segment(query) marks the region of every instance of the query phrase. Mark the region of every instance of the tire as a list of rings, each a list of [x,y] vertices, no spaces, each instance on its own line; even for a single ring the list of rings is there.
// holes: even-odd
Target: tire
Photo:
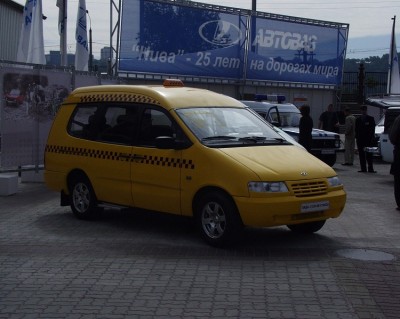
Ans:
[[[74,214],[78,219],[82,219],[86,220],[93,219],[97,215],[98,211],[97,200],[94,192],[90,182],[86,176],[80,175],[73,178],[70,184],[70,202],[71,208]]]
[[[243,229],[243,225],[236,206],[230,197],[221,192],[210,193],[212,192],[202,195],[195,205],[195,214],[196,224],[201,236],[209,245],[217,247],[225,247],[235,242],[240,239]]]
[[[294,232],[299,233],[305,234],[314,233],[320,230],[324,225],[326,221],[327,220],[323,220],[321,221],[310,222],[306,223],[298,224],[287,225],[287,226],[290,230]]]

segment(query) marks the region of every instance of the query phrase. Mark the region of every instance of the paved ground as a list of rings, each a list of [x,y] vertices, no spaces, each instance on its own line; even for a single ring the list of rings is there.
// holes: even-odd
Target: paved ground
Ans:
[[[208,247],[197,237],[190,222],[174,217],[107,210],[99,221],[86,222],[75,219],[68,207],[60,207],[57,194],[47,191],[44,185],[39,183],[20,183],[18,194],[0,198],[0,318],[234,318],[400,318],[400,212],[395,209],[392,178],[388,164],[376,163],[377,174],[358,173],[358,165],[351,167],[334,165],[348,192],[348,201],[343,215],[338,219],[330,220],[319,233],[308,236],[293,235],[286,227],[247,230],[243,241],[235,248],[224,250]]]

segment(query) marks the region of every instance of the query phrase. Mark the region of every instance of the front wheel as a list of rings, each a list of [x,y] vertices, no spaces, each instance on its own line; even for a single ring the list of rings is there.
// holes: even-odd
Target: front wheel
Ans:
[[[299,224],[286,225],[292,231],[298,233],[304,233],[302,234],[313,233],[319,231],[324,225],[326,221],[324,220],[320,221],[311,222]]]
[[[239,239],[243,228],[242,222],[235,204],[231,198],[225,194],[220,192],[210,193],[204,194],[197,202],[195,206],[195,213],[196,223],[202,237],[209,245],[220,247],[230,244]]]
[[[86,177],[82,176],[78,176],[73,178],[70,184],[70,198],[71,208],[75,216],[80,219],[92,219],[96,215],[97,211],[97,200],[94,192],[90,182]]]

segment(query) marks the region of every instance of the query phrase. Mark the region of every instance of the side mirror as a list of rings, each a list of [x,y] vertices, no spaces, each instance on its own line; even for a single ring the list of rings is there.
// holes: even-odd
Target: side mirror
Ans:
[[[191,146],[193,144],[187,141],[179,141],[175,140],[175,138],[168,136],[160,136],[155,139],[155,144],[156,148],[163,149],[173,149],[178,150],[185,149]]]

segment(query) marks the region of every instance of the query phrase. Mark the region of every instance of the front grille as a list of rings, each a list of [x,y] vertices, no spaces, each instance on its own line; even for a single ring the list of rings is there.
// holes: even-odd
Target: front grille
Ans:
[[[290,188],[296,197],[303,197],[319,195],[323,194],[327,192],[327,185],[322,181],[315,181],[313,182],[304,182],[291,184]]]
[[[317,149],[325,149],[327,148],[332,149],[337,148],[335,145],[335,139],[313,139],[312,142],[312,148]]]

